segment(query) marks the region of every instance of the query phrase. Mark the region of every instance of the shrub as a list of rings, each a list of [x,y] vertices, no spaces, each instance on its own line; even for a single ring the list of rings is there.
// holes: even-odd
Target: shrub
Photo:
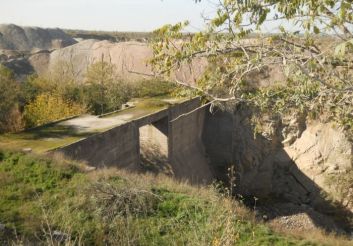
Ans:
[[[85,112],[85,107],[79,104],[64,99],[59,95],[51,94],[45,93],[47,94],[41,94],[36,97],[34,101],[25,106],[24,115],[27,126],[31,127],[40,125],[54,121],[72,116],[81,114]]]
[[[155,80],[143,80],[136,83],[134,91],[135,91],[135,97],[153,97],[167,95],[172,93],[176,88],[176,87],[173,83],[165,81],[162,81],[154,79]]]

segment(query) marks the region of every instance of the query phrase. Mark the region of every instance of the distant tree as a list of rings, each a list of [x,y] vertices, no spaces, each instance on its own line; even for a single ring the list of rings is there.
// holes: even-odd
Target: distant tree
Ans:
[[[4,66],[0,65],[0,132],[9,132],[21,130],[23,126],[21,114],[19,111],[19,104],[21,97],[21,92],[20,87],[17,81],[15,80],[12,72]]]
[[[84,94],[86,98],[86,102],[91,111],[97,114],[101,114],[115,110],[119,109],[123,103],[127,101],[130,97],[131,93],[131,89],[128,85],[117,78],[114,71],[114,65],[110,63],[106,62],[102,60],[102,61],[93,64],[89,67],[86,75],[86,79],[84,87]]]
[[[182,81],[175,82],[185,86],[192,87],[207,97],[214,103],[231,100],[237,103],[245,103],[253,105],[263,112],[283,114],[293,111],[298,111],[314,115],[326,115],[328,119],[335,120],[347,129],[353,129],[353,2],[345,0],[220,0],[215,8],[215,16],[205,21],[208,26],[205,30],[185,38],[183,31],[188,22],[165,26],[155,31],[156,36],[152,46],[154,55],[151,63],[154,67],[156,74],[168,77],[170,73],[196,59],[205,59],[208,65],[204,72],[194,86]],[[279,86],[267,88],[255,88],[252,84],[253,74],[270,66],[281,68],[286,76],[286,81],[281,81]],[[272,27],[277,27],[278,33],[263,34],[263,28],[266,23],[272,23]],[[277,21],[284,21],[284,26],[279,25]]]
[[[110,84],[114,83],[114,74],[113,65],[106,62],[102,61],[94,63],[89,67],[86,76],[86,82],[89,95],[89,100],[94,112],[102,114],[108,110],[108,101],[107,96]]]

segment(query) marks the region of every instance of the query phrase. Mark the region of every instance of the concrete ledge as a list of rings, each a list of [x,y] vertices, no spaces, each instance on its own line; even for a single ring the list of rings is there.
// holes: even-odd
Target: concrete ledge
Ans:
[[[137,119],[133,120],[133,122],[135,122],[138,127],[139,127],[150,124],[157,121],[161,120],[163,118],[167,117],[169,114],[169,108],[162,110]]]

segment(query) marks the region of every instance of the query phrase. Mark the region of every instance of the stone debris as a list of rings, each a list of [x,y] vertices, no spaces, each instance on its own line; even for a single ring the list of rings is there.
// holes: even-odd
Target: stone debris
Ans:
[[[24,148],[23,147],[22,152],[27,153],[31,153],[32,151],[32,149],[30,148]]]
[[[331,232],[344,233],[344,231],[333,219],[328,216],[321,213],[315,210],[309,206],[304,204],[300,205],[297,205],[293,203],[276,203],[264,206],[257,208],[259,212],[258,213],[262,215],[264,221],[269,221],[270,224],[273,224],[285,229],[300,231],[304,231],[313,230],[319,228],[324,229]]]

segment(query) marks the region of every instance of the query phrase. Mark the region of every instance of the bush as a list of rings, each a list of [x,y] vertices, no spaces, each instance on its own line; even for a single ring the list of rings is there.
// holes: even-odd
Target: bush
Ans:
[[[84,100],[83,98],[84,103],[87,107],[90,112],[97,115],[114,111],[120,109],[122,104],[126,103],[130,99],[132,95],[132,88],[127,84],[123,82],[113,82],[110,84],[105,85],[93,84],[88,84],[83,86],[83,94]]]
[[[24,112],[24,116],[26,123],[28,127],[38,126],[47,123],[72,116],[78,115],[83,113],[86,111],[85,107],[79,104],[63,99],[60,95],[50,94],[41,94],[36,97],[34,101],[25,106]]]
[[[168,95],[172,93],[176,88],[176,87],[173,83],[165,81],[155,80],[143,80],[138,82],[137,82],[134,89],[135,93],[134,97],[152,97]]]

